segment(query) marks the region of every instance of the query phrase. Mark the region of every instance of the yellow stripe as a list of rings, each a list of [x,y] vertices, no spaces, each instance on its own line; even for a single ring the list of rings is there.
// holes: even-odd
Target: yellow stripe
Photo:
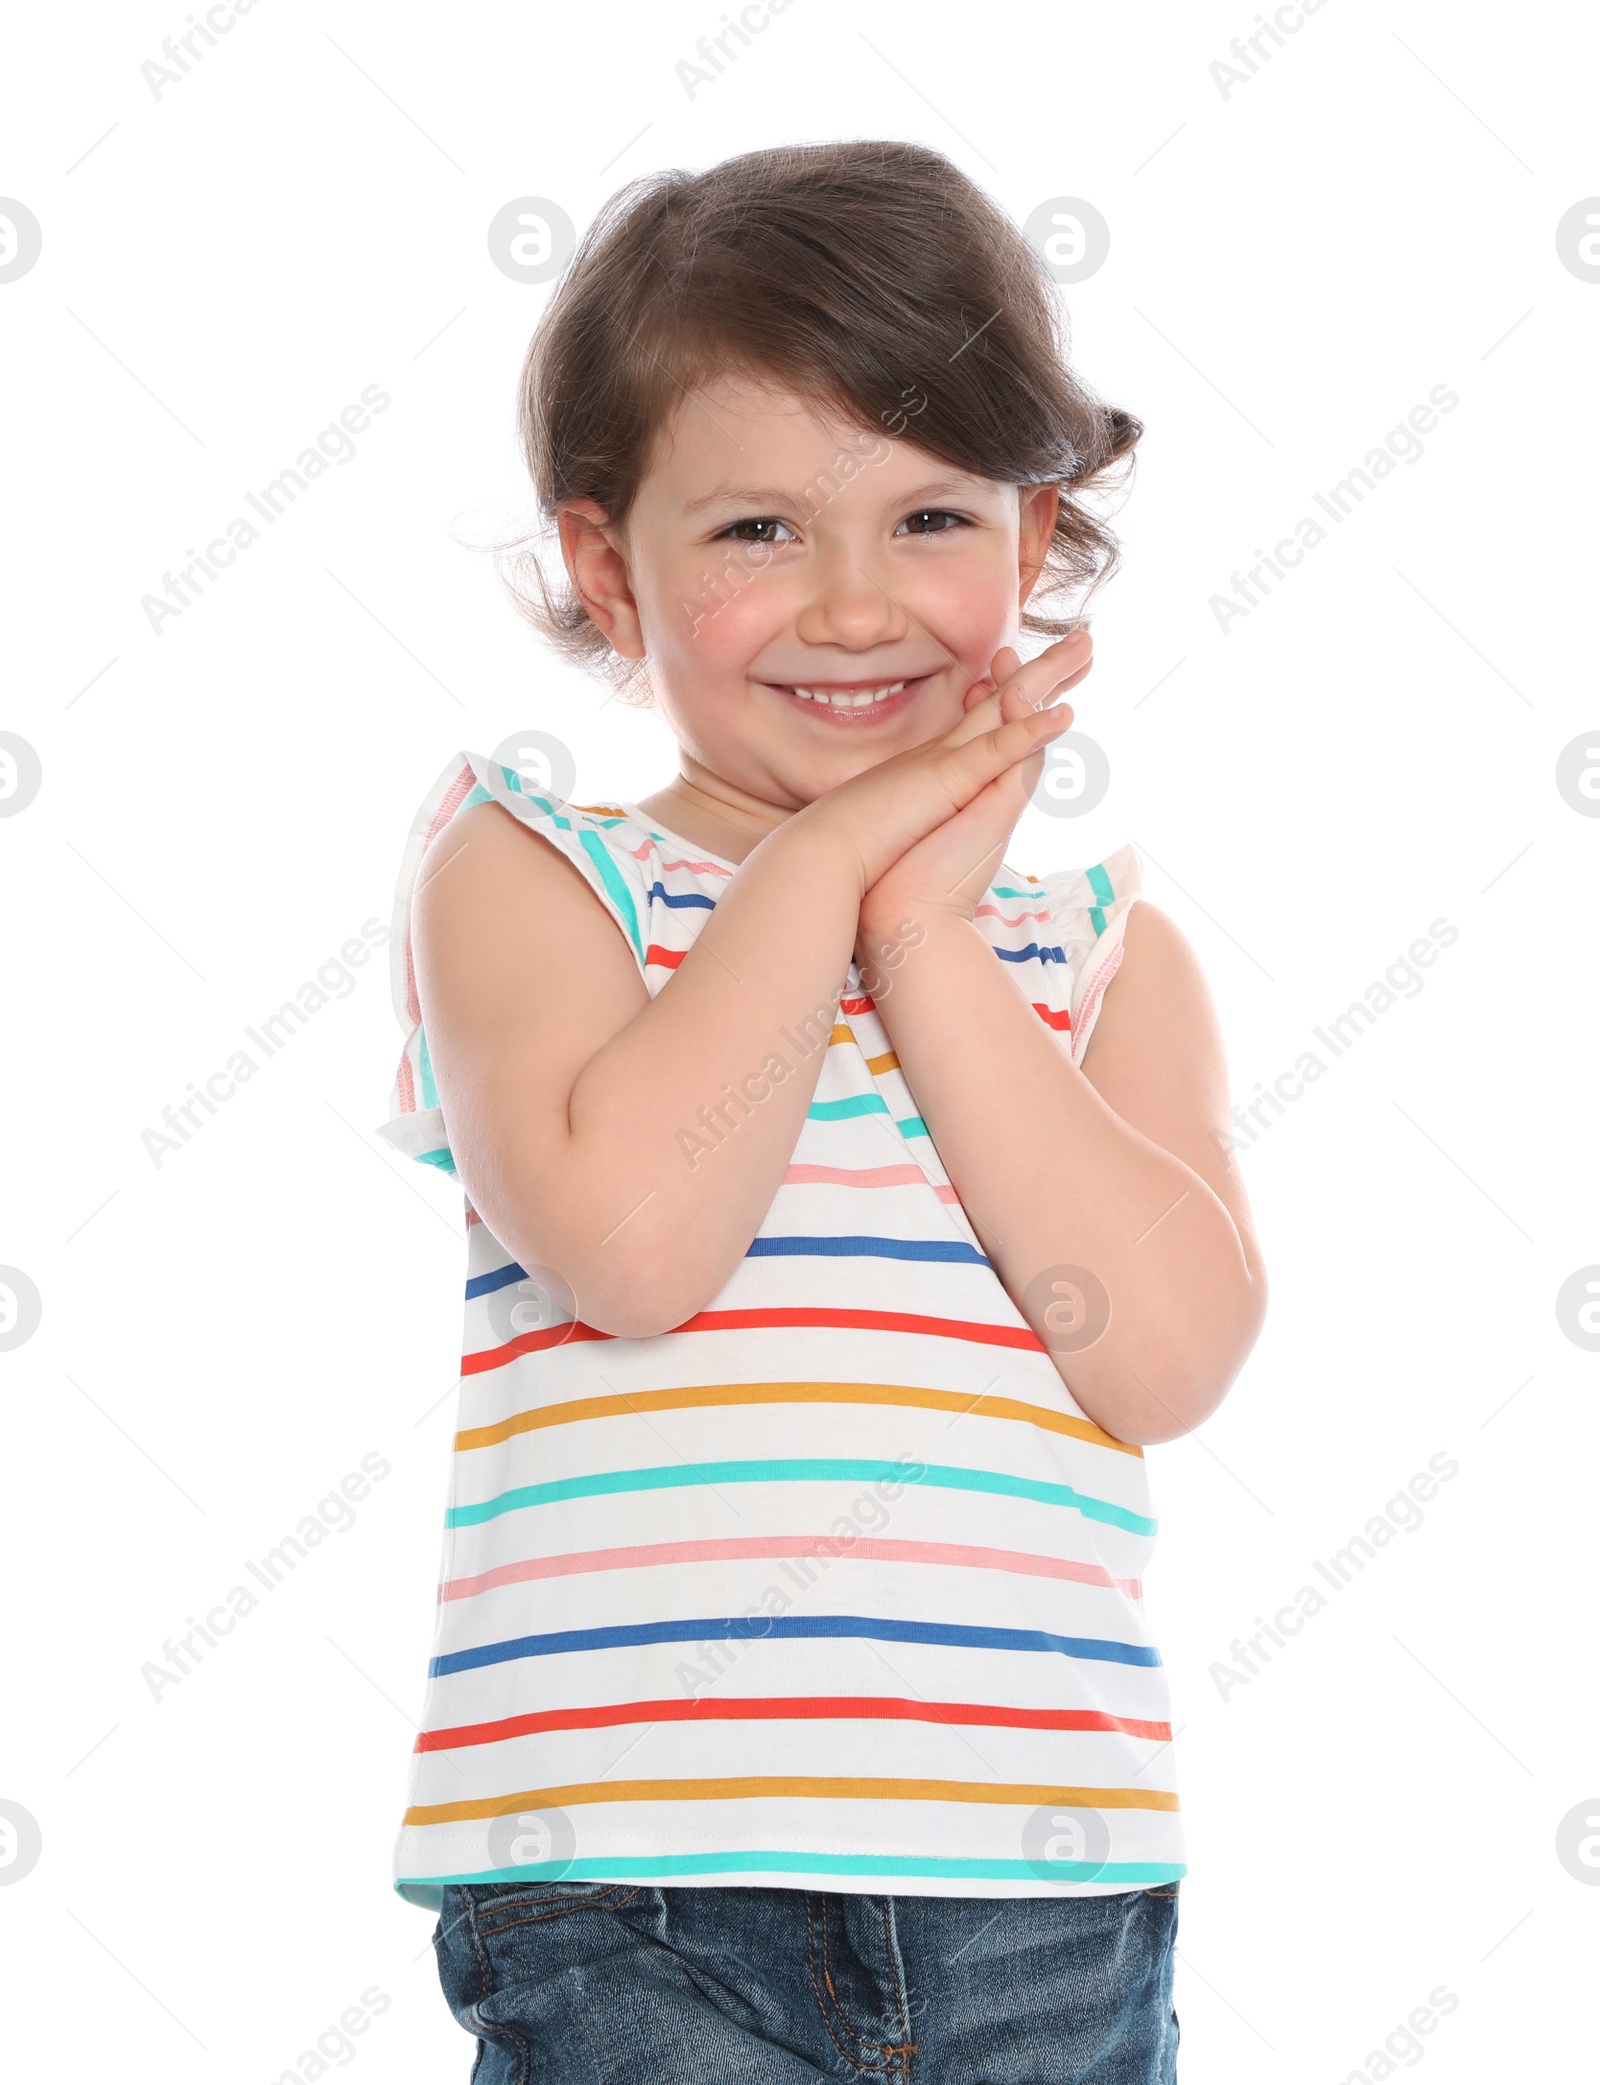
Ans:
[[[992,1784],[954,1781],[762,1776],[730,1779],[607,1781],[534,1789],[490,1798],[410,1808],[404,1815],[406,1825],[427,1825],[486,1819],[523,1811],[609,1802],[713,1801],[750,1799],[891,1800],[991,1803],[1033,1807],[1051,1806],[1176,1811],[1180,1806],[1176,1792],[1125,1788],[1064,1787],[1045,1784]]]
[[[900,1061],[893,1050],[865,1060],[867,1069],[875,1076],[885,1072],[900,1069]],[[841,1023],[834,1026],[829,1037],[829,1046],[853,1044],[857,1039],[852,1029],[846,1024]]]
[[[932,1409],[1021,1422],[1141,1458],[1140,1447],[1120,1441],[1090,1422],[1016,1399],[915,1387],[865,1383],[780,1382],[685,1387],[579,1399],[520,1412],[501,1422],[459,1432],[454,1443],[458,1451],[495,1446],[519,1434],[582,1421],[658,1411],[737,1405],[805,1403],[884,1405]]]

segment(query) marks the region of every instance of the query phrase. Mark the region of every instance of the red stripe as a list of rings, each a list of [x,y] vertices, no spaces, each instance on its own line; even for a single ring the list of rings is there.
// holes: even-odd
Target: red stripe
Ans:
[[[1072,1025],[1069,1011],[1055,1011],[1035,1002],[1032,1009],[1050,1026],[1057,1031],[1070,1031]]]
[[[759,1310],[701,1312],[673,1330],[679,1332],[812,1326],[909,1332],[1041,1352],[1046,1351],[1035,1333],[1026,1324],[1016,1327],[884,1311],[800,1307]]]
[[[660,1337],[697,1332],[810,1327],[898,1331],[1043,1353],[1047,1350],[1030,1327],[997,1325],[894,1312],[813,1307],[783,1307],[779,1308],[700,1312]],[[527,1333],[502,1346],[463,1355],[462,1375],[472,1375],[499,1368],[524,1354],[579,1340],[605,1340],[613,1337],[579,1321]]]
[[[765,1720],[897,1720],[1057,1731],[1112,1732],[1160,1742],[1171,1741],[1169,1723],[1117,1717],[1099,1711],[1030,1709],[981,1704],[925,1702],[889,1697],[708,1698],[701,1700],[680,1698],[530,1713],[489,1722],[419,1733],[416,1752],[445,1750],[549,1732],[611,1727],[634,1723]]]
[[[524,1334],[500,1347],[462,1355],[461,1375],[468,1376],[496,1369],[527,1353],[542,1351],[570,1342],[608,1340],[615,1337],[577,1321]]]
[[[682,963],[687,951],[672,951],[652,943],[647,949],[645,961],[647,967],[653,965],[675,969]]]
[[[840,1011],[846,1014],[860,1014],[875,1012],[875,1002],[869,995],[859,997],[846,997],[841,1000]]]

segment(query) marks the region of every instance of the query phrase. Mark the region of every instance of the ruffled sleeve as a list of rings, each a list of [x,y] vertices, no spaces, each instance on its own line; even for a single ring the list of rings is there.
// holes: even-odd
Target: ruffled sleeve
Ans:
[[[1036,1009],[1068,1044],[1073,1063],[1081,1064],[1106,989],[1121,962],[1127,918],[1144,885],[1143,860],[1130,842],[1088,868],[1057,871],[1038,879],[1034,887],[1043,895],[1048,913],[1048,946],[1041,946],[1042,961],[1033,981],[1044,990],[1044,1001]]]
[[[430,789],[414,819],[406,840],[394,902],[390,943],[392,998],[406,1040],[390,1098],[390,1117],[376,1132],[400,1152],[455,1177],[456,1171],[438,1101],[418,999],[410,929],[412,903],[423,858],[437,835],[460,813],[488,800],[500,803],[522,823],[537,832],[576,866],[612,917],[644,972],[650,904],[638,862],[610,830],[624,822],[617,816],[588,812],[548,793],[524,790],[518,772],[465,750],[455,755]]]

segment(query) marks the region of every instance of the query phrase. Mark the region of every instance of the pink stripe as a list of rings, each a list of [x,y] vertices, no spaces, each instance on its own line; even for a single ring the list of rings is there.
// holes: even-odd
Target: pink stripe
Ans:
[[[501,1586],[539,1579],[645,1566],[729,1559],[850,1556],[892,1562],[951,1565],[1073,1581],[1118,1590],[1134,1601],[1143,1599],[1138,1579],[1116,1580],[1101,1567],[1059,1558],[999,1549],[860,1537],[846,1545],[827,1535],[708,1539],[609,1549],[524,1560],[441,1585],[440,1602],[468,1598]]]
[[[1124,944],[1121,940],[1091,980],[1081,1000],[1073,1032],[1074,1042],[1085,1034],[1095,1007],[1110,981],[1120,966],[1124,955]]]
[[[403,1052],[397,1075],[397,1090],[399,1097],[399,1110],[402,1115],[416,1112],[416,1098],[412,1070],[408,1054]]]
[[[933,1184],[917,1166],[908,1164],[863,1169],[847,1169],[815,1165],[791,1165],[784,1174],[782,1184],[830,1184],[858,1188],[870,1188],[903,1185],[931,1186],[942,1201],[956,1206],[959,1199],[953,1186]]]
[[[667,860],[663,858],[658,866],[665,871],[683,869],[695,873],[703,873],[729,878],[734,872],[718,863],[699,861]],[[636,859],[641,861],[655,850],[653,841],[646,840],[638,846],[626,850]]]
[[[974,918],[991,917],[1008,927],[1019,925],[1027,921],[1049,924],[1050,916],[1048,909],[1035,912],[1023,912],[1014,919],[1008,918],[997,905],[980,905],[975,909]]]

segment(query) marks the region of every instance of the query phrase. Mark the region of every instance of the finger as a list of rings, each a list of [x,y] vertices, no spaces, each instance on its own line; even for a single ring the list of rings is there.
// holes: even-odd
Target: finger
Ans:
[[[1072,711],[1050,706],[1037,710],[1024,702],[1021,713],[965,743],[940,749],[959,775],[958,791],[966,802],[993,779],[1042,748],[1070,726]]]
[[[1036,710],[1063,709],[1070,717],[1073,713],[1070,705],[1060,701],[1066,690],[1065,686],[1050,693],[1036,703],[1015,683],[1000,692],[998,722],[1008,722],[1025,716]]]
[[[1022,663],[1020,655],[1013,647],[1002,647],[995,655],[990,667],[990,679],[998,689],[1015,676]]]
[[[1011,672],[1004,682],[996,682],[1003,694],[1007,686],[1021,687],[1031,704],[1035,705],[1080,678],[1092,662],[1092,641],[1087,632],[1080,629],[1072,632],[1048,648],[1030,663]]]

